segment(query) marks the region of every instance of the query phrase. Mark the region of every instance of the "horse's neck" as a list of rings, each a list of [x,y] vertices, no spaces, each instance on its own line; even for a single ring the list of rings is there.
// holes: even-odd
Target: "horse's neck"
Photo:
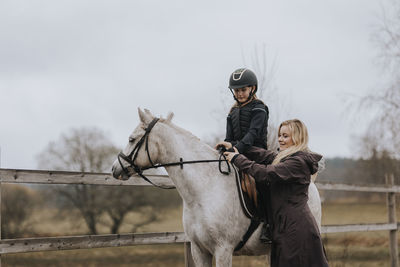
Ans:
[[[180,166],[165,167],[169,175],[183,199],[187,202],[195,201],[203,196],[213,190],[234,191],[234,180],[222,175],[219,171],[217,162],[208,163],[184,164],[182,169]],[[181,157],[183,161],[210,160],[214,160],[218,159],[218,153],[206,144],[202,143],[199,139],[187,132],[179,130],[173,129],[167,133],[163,133],[169,135],[168,139],[163,143],[163,151],[160,159],[160,163],[179,162]]]

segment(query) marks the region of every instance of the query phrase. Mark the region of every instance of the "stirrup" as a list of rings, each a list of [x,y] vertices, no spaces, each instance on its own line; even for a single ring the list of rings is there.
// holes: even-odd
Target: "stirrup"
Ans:
[[[272,242],[272,240],[270,228],[269,224],[265,223],[264,223],[262,227],[261,234],[259,239],[262,243],[267,244],[271,244]]]
[[[266,236],[261,235],[259,241],[260,239],[261,243],[268,244],[272,244],[272,239]]]

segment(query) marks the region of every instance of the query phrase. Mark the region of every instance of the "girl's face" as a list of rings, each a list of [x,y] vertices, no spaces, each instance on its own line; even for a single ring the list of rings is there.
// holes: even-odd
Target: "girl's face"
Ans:
[[[248,99],[253,88],[250,86],[251,87],[246,87],[234,89],[234,94],[237,100],[242,104],[248,101]]]
[[[294,144],[290,130],[288,126],[287,125],[283,125],[280,129],[279,132],[278,139],[280,147],[281,152],[289,147],[294,145]]]

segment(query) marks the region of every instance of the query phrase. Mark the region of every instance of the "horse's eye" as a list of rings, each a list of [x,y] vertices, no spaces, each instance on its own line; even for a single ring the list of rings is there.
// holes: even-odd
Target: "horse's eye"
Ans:
[[[129,140],[130,143],[133,143],[135,140],[135,138],[130,137]]]

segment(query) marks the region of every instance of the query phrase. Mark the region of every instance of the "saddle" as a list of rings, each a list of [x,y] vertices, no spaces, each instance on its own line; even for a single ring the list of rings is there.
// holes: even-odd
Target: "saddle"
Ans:
[[[252,176],[242,172],[238,172],[237,179],[237,183],[241,204],[244,212],[247,217],[253,220],[262,221],[264,216],[264,206],[258,195],[257,185],[254,178]]]
[[[266,217],[265,209],[266,211],[265,202],[258,195],[257,185],[254,178],[251,176],[242,172],[240,174],[234,166],[233,168],[235,171],[236,181],[239,194],[240,202],[244,213],[251,221],[247,231],[242,238],[242,239],[237,245],[234,250],[237,251],[241,249],[260,224],[265,221]]]
[[[249,205],[254,205],[256,209],[258,205],[257,199],[258,199],[256,186],[255,179],[251,176],[247,174],[243,173],[241,173],[241,187],[242,191],[246,193],[247,197],[247,201],[251,203],[246,203]]]

